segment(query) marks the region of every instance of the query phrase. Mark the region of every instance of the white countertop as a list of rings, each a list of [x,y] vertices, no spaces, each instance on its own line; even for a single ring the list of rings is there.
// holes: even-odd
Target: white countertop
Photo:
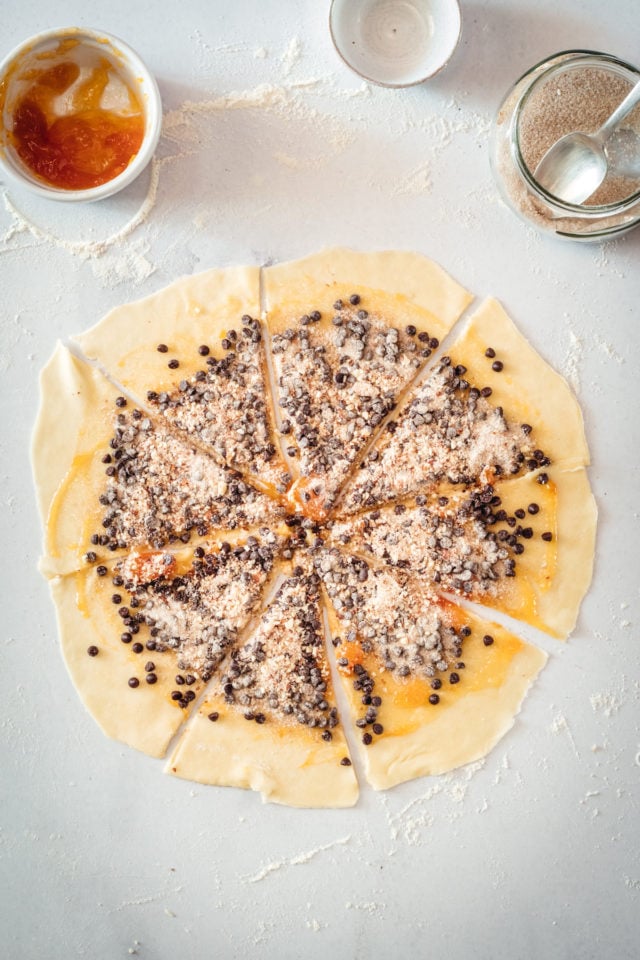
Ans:
[[[564,243],[524,227],[498,200],[488,165],[489,123],[504,92],[527,67],[555,51],[573,47],[597,48],[639,63],[640,14],[636,0],[462,1],[464,35],[449,67],[428,85],[402,92],[369,87],[347,71],[330,44],[325,0],[237,0],[233,3],[184,0],[177,6],[114,0],[93,13],[79,0],[23,0],[3,22],[0,54],[45,26],[87,25],[113,32],[136,48],[158,77],[168,117],[152,182],[149,172],[122,195],[85,208],[51,204],[0,183],[0,235],[3,513],[2,776],[0,952],[11,960],[212,957],[308,958],[423,957],[457,960],[633,958],[640,940],[638,644],[640,566],[634,541],[639,531],[640,229],[605,246]],[[365,788],[359,806],[349,811],[300,811],[261,804],[258,794],[199,786],[162,775],[162,764],[106,739],[83,709],[63,667],[47,585],[35,570],[41,542],[28,463],[29,436],[37,405],[37,375],[57,340],[88,327],[112,306],[154,291],[180,275],[210,266],[290,258],[338,243],[359,248],[412,248],[433,257],[478,295],[497,295],[539,351],[570,380],[582,402],[593,459],[590,477],[601,512],[594,582],[569,645],[542,641],[551,657],[514,727],[479,769],[413,782],[380,796]]]

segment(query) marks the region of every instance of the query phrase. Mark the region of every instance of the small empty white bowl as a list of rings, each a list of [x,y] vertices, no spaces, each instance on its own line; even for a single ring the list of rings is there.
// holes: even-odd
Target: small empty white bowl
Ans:
[[[162,106],[159,92],[155,79],[138,55],[124,42],[110,34],[83,28],[70,27],[47,30],[28,39],[8,54],[0,64],[0,170],[16,183],[45,198],[68,202],[77,201],[93,201],[110,196],[127,186],[144,170],[155,152],[162,126]],[[99,185],[83,189],[66,189],[49,183],[37,175],[24,163],[12,142],[12,113],[19,95],[21,71],[29,68],[32,62],[39,64],[39,57],[53,55],[61,41],[69,40],[104,55],[127,74],[129,81],[135,84],[136,93],[144,109],[144,132],[141,147],[124,170],[116,176]],[[55,64],[55,56],[51,56],[51,63]]]
[[[461,13],[457,0],[332,0],[330,12],[330,30],[334,45],[345,63],[363,78],[376,84],[389,87],[404,87],[421,83],[438,73],[449,60],[458,43],[461,27]]]

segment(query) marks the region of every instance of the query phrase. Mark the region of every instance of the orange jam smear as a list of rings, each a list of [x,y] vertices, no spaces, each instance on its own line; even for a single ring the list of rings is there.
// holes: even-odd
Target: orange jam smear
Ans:
[[[315,493],[313,488],[319,477],[300,477],[291,487],[285,497],[294,511],[316,522],[322,523],[329,517],[330,509],[322,498]]]
[[[109,59],[96,51],[90,62],[81,66],[72,56],[73,48],[79,41],[60,42],[56,51],[44,55],[45,63],[31,66],[18,77],[24,88],[12,109],[12,142],[20,158],[32,172],[52,186],[72,190],[92,188],[110,181],[124,171],[139,151],[143,141],[145,124],[143,107],[130,79]],[[101,105],[107,86],[116,81],[126,89],[127,105],[119,110],[107,110]]]

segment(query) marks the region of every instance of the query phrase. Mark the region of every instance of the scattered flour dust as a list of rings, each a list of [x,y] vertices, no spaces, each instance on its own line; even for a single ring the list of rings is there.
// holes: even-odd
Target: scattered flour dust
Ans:
[[[351,839],[351,834],[326,844],[319,846],[290,858],[285,858],[268,864],[254,874],[242,878],[249,883],[255,883],[263,880],[273,873],[285,867],[301,865],[309,862],[319,854],[338,846],[343,846],[349,843]]]
[[[290,42],[281,60],[283,76],[288,77],[293,68],[299,61],[302,55],[302,43],[298,37],[293,37]]]
[[[561,365],[563,374],[573,388],[574,392],[579,393],[581,384],[580,379],[580,367],[582,363],[584,354],[584,342],[571,327],[567,327],[568,331],[569,342],[566,353]],[[568,313],[563,315],[568,319]]]
[[[147,220],[156,202],[161,167],[164,161],[153,158],[151,165],[151,174],[146,195],[139,209],[123,227],[104,239],[91,241],[71,241],[59,237],[39,226],[24,216],[5,192],[4,197],[4,207],[12,218],[12,223],[3,238],[6,245],[17,234],[27,232],[37,240],[62,249],[82,259],[90,259],[100,257],[113,247],[122,243]]]
[[[373,901],[367,901],[360,903],[355,903],[348,900],[345,904],[345,909],[365,912],[372,917],[381,916],[386,909],[386,904]]]
[[[392,192],[392,196],[416,195],[429,193],[432,189],[431,168],[431,161],[426,161],[417,167],[400,181],[396,183]]]
[[[611,692],[596,692],[590,696],[590,702],[592,707],[595,712],[603,712],[606,717],[609,718],[617,713],[621,706],[623,701]]]
[[[469,784],[475,773],[484,766],[486,760],[482,759],[439,778],[424,792],[411,800],[397,812],[391,813],[388,808],[388,800],[384,795],[380,798],[383,805],[391,840],[396,841],[401,838],[405,843],[415,845],[421,843],[424,829],[434,825],[439,813],[451,824],[462,815],[462,805],[466,798]],[[436,807],[432,801],[441,794],[444,800],[444,808],[441,803]],[[482,812],[488,808],[486,804],[477,811]]]
[[[558,714],[552,722],[549,728],[549,731],[557,735],[565,733],[571,746],[573,752],[577,759],[580,759],[580,755],[574,738],[566,717],[562,714]]]

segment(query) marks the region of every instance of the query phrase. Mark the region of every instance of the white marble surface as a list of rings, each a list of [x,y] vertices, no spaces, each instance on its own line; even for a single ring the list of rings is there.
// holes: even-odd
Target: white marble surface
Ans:
[[[637,62],[640,14],[636,0],[463,1],[463,39],[448,69],[424,87],[398,92],[365,87],[341,64],[329,41],[325,0],[184,0],[178,5],[112,0],[94,11],[79,0],[25,0],[19,5],[3,4],[2,52],[46,26],[81,24],[111,30],[137,49],[157,75],[168,116],[155,170],[157,190],[148,175],[119,197],[85,208],[51,205],[0,183],[0,219],[3,596],[1,734],[2,763],[0,953],[11,960],[205,957],[282,958],[446,957],[450,960],[633,958],[640,938],[638,655],[638,522],[640,230],[604,247],[564,244],[526,229],[497,199],[488,166],[489,121],[502,95],[519,74],[542,57],[571,46],[602,49]],[[157,289],[178,275],[210,266],[294,257],[330,244],[417,249],[433,257],[478,294],[499,296],[541,353],[572,380],[583,405],[593,457],[591,477],[601,514],[595,580],[569,645],[542,642],[552,657],[512,731],[478,770],[406,785],[382,796],[366,790],[355,810],[306,812],[262,805],[257,795],[194,785],[162,775],[161,764],[105,739],[79,703],[59,655],[52,605],[35,567],[41,541],[28,464],[29,436],[37,405],[37,375],[57,339],[86,328],[112,306]]]

